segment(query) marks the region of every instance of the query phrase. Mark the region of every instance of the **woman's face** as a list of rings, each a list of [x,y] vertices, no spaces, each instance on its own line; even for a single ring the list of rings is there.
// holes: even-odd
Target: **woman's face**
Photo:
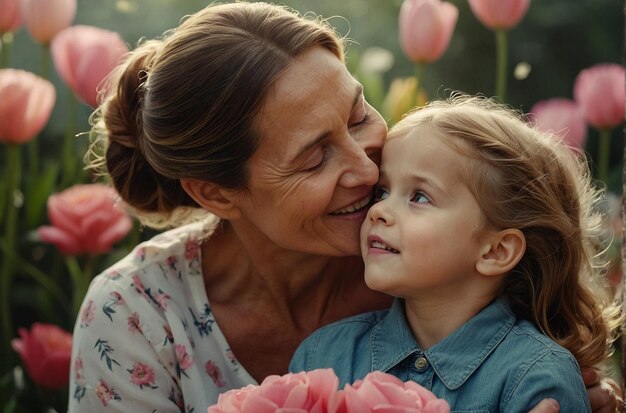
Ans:
[[[262,138],[260,146],[248,162],[249,181],[246,189],[238,191],[233,198],[242,213],[242,219],[249,221],[252,228],[275,244],[287,249],[319,255],[340,256],[359,254],[359,228],[367,213],[373,186],[377,182],[380,153],[387,129],[383,119],[364,99],[361,85],[351,76],[342,62],[329,51],[320,47],[315,47],[297,57],[270,90],[255,123],[255,128]]]

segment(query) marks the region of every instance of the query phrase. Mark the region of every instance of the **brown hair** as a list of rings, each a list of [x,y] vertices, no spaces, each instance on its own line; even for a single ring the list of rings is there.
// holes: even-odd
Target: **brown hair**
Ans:
[[[461,154],[477,161],[469,163],[471,170],[464,174],[469,185],[486,217],[487,224],[497,229],[516,228],[522,231],[526,239],[526,251],[519,263],[504,279],[501,294],[507,297],[517,316],[531,321],[545,334],[572,352],[582,367],[594,366],[608,356],[615,329],[618,325],[618,310],[603,286],[603,265],[598,247],[602,234],[602,217],[596,206],[601,194],[591,180],[585,158],[559,142],[558,138],[539,131],[526,123],[522,116],[504,106],[487,99],[456,95],[447,100],[433,102],[407,116],[392,129],[388,138],[408,133],[417,126],[428,126],[449,142]]]
[[[342,43],[330,26],[322,19],[307,19],[284,7],[261,3],[239,3],[211,5],[187,18],[174,30],[166,33],[162,39],[147,41],[129,54],[125,61],[110,75],[101,105],[92,118],[92,134],[97,149],[99,144],[106,152],[105,159],[94,159],[91,166],[101,169],[105,168],[121,197],[145,223],[160,226],[171,224],[172,214],[180,207],[196,208],[197,204],[181,187],[180,178],[207,180],[228,188],[242,187],[247,183],[246,162],[256,150],[260,139],[252,128],[253,120],[259,111],[267,91],[297,55],[315,46],[325,47],[343,61]]]

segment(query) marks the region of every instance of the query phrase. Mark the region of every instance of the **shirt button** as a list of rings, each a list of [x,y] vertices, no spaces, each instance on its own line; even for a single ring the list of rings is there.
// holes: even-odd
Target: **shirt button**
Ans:
[[[423,371],[427,369],[428,367],[428,362],[426,358],[422,356],[421,356],[417,358],[414,364],[417,370],[419,371]]]

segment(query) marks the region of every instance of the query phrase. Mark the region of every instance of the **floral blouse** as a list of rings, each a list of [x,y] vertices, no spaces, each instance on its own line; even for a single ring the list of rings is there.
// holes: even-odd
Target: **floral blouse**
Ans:
[[[208,406],[216,402],[219,392],[257,383],[236,360],[212,313],[207,297],[201,268],[200,249],[201,241],[214,229],[217,219],[207,222],[190,224],[161,234],[137,246],[132,253],[94,279],[84,300],[74,330],[69,401],[69,412],[168,412],[205,413]]]

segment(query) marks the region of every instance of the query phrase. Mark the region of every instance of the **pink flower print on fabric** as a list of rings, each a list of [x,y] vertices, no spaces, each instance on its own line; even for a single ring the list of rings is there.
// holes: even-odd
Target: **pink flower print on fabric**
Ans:
[[[188,353],[186,347],[182,344],[176,344],[175,347],[176,356],[178,361],[178,367],[180,374],[185,376],[188,378],[186,371],[188,369],[192,366],[194,361],[193,356]]]
[[[161,292],[161,290],[158,291],[160,292],[155,295],[154,300],[158,303],[159,307],[163,309],[163,310],[167,310],[168,303],[171,298],[171,296],[167,293]]]
[[[143,296],[146,300],[151,301],[152,301],[150,296],[146,293],[146,290],[141,280],[137,274],[133,274],[132,279],[133,283],[132,284],[135,288],[136,292]]]
[[[210,360],[205,363],[205,370],[209,376],[218,387],[223,387],[227,384],[224,383],[221,371],[217,365],[211,360]]]
[[[109,294],[116,305],[124,304],[124,300],[120,293],[116,291],[114,291]]]
[[[134,364],[133,368],[128,370],[131,376],[131,382],[136,385],[143,389],[144,386],[154,389],[159,387],[154,385],[156,378],[155,372],[153,368],[141,362],[138,362]]]
[[[194,239],[189,239],[185,244],[185,259],[189,261],[198,259],[199,255],[200,244],[198,240]]]
[[[83,363],[82,358],[79,354],[75,359],[74,364],[74,372],[75,382],[79,384],[84,384]]]
[[[145,259],[145,250],[144,248],[140,248],[136,251],[135,256],[135,257],[139,262],[143,262]]]
[[[100,380],[96,387],[96,393],[101,403],[105,408],[108,404],[111,400],[121,400],[119,395],[105,380]]]
[[[132,333],[139,332],[141,332],[140,318],[138,313],[137,312],[133,312],[127,319],[128,327],[128,331]]]
[[[94,301],[90,299],[91,300],[88,300],[87,304],[83,309],[81,312],[80,317],[80,328],[88,327],[91,322],[93,321],[94,317],[95,308]]]
[[[176,271],[177,271],[177,266],[178,260],[176,256],[169,256],[166,261],[167,265],[171,270]]]

